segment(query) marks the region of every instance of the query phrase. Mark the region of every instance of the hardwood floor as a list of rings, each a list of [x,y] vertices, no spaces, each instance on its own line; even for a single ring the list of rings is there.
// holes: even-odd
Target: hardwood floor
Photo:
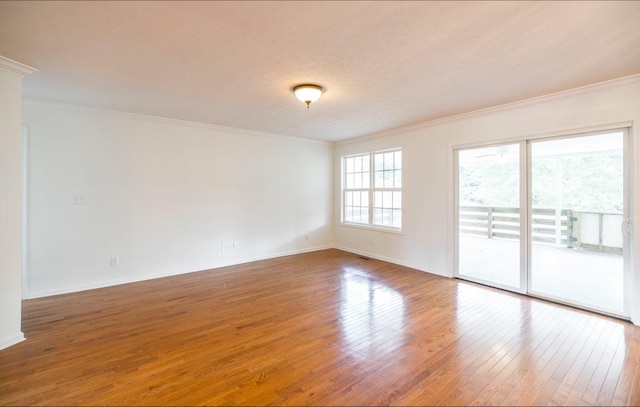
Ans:
[[[445,278],[335,250],[310,253],[102,289],[23,301],[23,328],[27,340],[0,352],[0,405],[474,405],[640,405],[640,328],[625,322],[468,283]]]

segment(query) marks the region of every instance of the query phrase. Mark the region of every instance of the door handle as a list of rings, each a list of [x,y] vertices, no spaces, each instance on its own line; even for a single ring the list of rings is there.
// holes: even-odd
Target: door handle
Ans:
[[[621,222],[621,231],[622,235],[626,238],[631,238],[631,232],[632,230],[631,221],[628,217]]]

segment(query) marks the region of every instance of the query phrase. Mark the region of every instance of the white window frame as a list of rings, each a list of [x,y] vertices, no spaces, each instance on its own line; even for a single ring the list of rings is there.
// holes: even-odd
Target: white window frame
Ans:
[[[402,147],[384,150],[341,156],[341,225],[384,230],[398,232],[402,232]],[[361,212],[365,210],[364,220],[360,214],[360,221],[354,220],[352,211],[356,209]],[[383,164],[376,169],[376,157],[383,157]],[[354,168],[358,163],[363,164],[368,162],[368,167]],[[380,220],[390,218],[392,223],[383,224]],[[393,161],[385,163],[384,159],[391,157]],[[393,222],[394,217],[400,218],[394,226]],[[385,182],[385,173],[390,174],[391,181],[387,175]],[[382,214],[384,210],[386,217]]]

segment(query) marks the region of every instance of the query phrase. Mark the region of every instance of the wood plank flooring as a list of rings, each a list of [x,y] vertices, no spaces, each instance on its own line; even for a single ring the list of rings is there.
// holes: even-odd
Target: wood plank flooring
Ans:
[[[461,281],[449,279],[336,250],[326,250],[132,284],[23,301],[23,330],[28,340],[0,351],[0,405],[640,405],[640,328],[629,323]]]

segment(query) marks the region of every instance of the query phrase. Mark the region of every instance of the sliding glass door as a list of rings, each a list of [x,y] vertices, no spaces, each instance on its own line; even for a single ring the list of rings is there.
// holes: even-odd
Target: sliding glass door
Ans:
[[[627,131],[623,129],[604,132],[549,139],[536,139],[509,144],[456,149],[456,277],[619,316],[629,316],[628,295],[627,255],[629,244],[628,195]]]
[[[471,280],[521,292],[521,237],[520,192],[521,188],[520,175],[520,166],[521,144],[507,144],[503,145],[462,150],[458,152],[458,212],[457,226],[458,232],[458,276]]]
[[[624,314],[624,264],[625,237],[623,229],[625,222],[624,132],[618,131],[599,135],[531,142],[531,238],[529,291],[534,294],[584,307],[617,314]]]

